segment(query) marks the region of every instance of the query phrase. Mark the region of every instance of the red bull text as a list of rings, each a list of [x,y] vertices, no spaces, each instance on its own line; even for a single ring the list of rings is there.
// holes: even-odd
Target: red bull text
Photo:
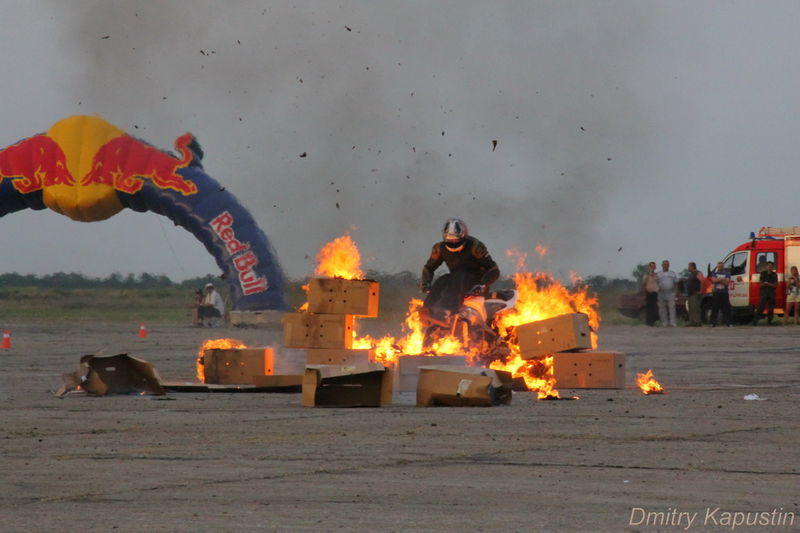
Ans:
[[[234,218],[228,211],[224,211],[210,222],[210,226],[216,235],[222,239],[235,268],[238,273],[238,279],[244,295],[250,295],[266,291],[269,286],[265,277],[258,277],[253,269],[258,263],[257,257],[250,249],[250,243],[242,242],[236,238],[233,228]]]

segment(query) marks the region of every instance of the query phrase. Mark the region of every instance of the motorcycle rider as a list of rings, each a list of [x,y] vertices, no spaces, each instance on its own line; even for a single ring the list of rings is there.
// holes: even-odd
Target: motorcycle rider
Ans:
[[[457,312],[465,297],[469,295],[483,295],[487,293],[489,286],[499,278],[500,274],[499,268],[482,242],[469,234],[466,224],[461,219],[451,218],[445,222],[442,232],[443,241],[434,244],[429,258],[423,267],[420,287],[423,293],[427,293],[423,306],[423,320],[445,322],[450,315]],[[434,273],[443,262],[448,266],[449,273],[441,276],[432,284]]]

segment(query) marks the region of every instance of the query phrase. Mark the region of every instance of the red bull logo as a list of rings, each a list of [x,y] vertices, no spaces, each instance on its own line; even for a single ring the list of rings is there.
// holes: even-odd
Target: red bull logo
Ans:
[[[176,173],[178,169],[188,166],[192,159],[192,154],[188,147],[193,135],[186,133],[177,139],[175,143],[176,148],[182,155],[182,159],[177,159],[128,135],[115,138],[100,147],[94,157],[91,170],[81,181],[81,185],[102,184],[129,194],[134,194],[142,189],[145,179],[149,180],[156,186],[163,189],[171,189],[186,195],[197,193],[197,186],[190,181],[186,180]]]
[[[190,165],[193,155],[189,147],[193,137],[188,132],[177,139],[174,145],[181,157],[174,157],[130,136],[99,117],[74,116],[57,123],[45,134],[32,137],[0,151],[0,180],[12,179],[14,189],[24,195],[42,190],[44,204],[58,212],[76,220],[89,221],[103,220],[119,212],[123,207],[116,192],[134,194],[142,190],[146,182],[161,189],[168,189],[184,195],[196,194],[198,190],[196,184],[182,177],[177,171]]]
[[[72,186],[75,182],[66,165],[66,157],[60,146],[52,139],[45,135],[38,135],[27,139],[0,151],[0,179],[12,179],[14,188],[22,194],[27,194],[53,185],[65,185]]]

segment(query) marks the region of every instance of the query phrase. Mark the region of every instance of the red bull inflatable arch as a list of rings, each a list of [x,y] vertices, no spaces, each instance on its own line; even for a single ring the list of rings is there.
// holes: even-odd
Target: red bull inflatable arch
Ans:
[[[249,213],[225,187],[204,172],[201,161],[204,153],[195,139],[189,132],[174,141],[178,156],[158,149],[128,134],[98,116],[73,116],[56,123],[45,133],[32,136],[0,151],[0,217],[27,208],[38,210],[49,208],[76,221],[91,222],[104,220],[127,208],[141,212],[150,211],[167,217],[193,234],[214,257],[229,286],[233,309],[247,311],[285,308],[283,273],[268,239]]]

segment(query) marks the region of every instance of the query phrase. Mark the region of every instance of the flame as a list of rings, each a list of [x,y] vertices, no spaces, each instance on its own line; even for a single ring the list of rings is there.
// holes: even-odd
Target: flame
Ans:
[[[592,329],[592,346],[596,348],[597,338],[595,332],[599,327],[600,316],[598,310],[598,301],[596,296],[590,296],[586,287],[580,287],[571,291],[548,273],[541,273],[520,272],[512,276],[518,293],[516,304],[514,308],[500,315],[496,319],[501,335],[505,337],[511,333],[513,327],[530,322],[542,320],[563,314],[580,313],[586,314],[589,319],[589,324]]]
[[[506,251],[506,256],[513,260],[515,264],[517,271],[523,271],[526,267],[527,257],[527,253],[521,251],[517,249],[511,249]]]
[[[314,274],[318,276],[348,279],[364,279],[364,273],[361,269],[361,257],[357,246],[348,233],[326,244],[320,251],[317,256],[317,266]]]
[[[534,249],[539,256],[543,257],[548,254],[549,249],[540,243],[536,245]]]
[[[409,303],[409,308],[401,330],[405,333],[402,337],[385,336],[376,340],[370,336],[359,337],[354,326],[354,332],[353,349],[374,349],[374,354],[375,361],[385,364],[393,364],[399,355],[443,355],[464,354],[467,349],[456,336],[448,335],[438,339],[428,348],[424,348],[424,329],[425,325],[421,315],[423,300],[412,298]],[[471,354],[466,353],[468,360]]]
[[[597,296],[589,295],[588,288],[579,284],[580,278],[572,274],[573,286],[570,290],[548,273],[534,273],[525,271],[526,254],[517,250],[510,250],[505,253],[516,262],[518,272],[512,277],[517,291],[517,299],[515,307],[496,316],[495,320],[501,337],[505,339],[510,355],[488,362],[491,369],[510,371],[514,377],[522,377],[530,390],[537,391],[538,399],[559,398],[553,371],[553,356],[547,356],[533,360],[522,359],[518,346],[511,341],[514,327],[519,325],[560,315],[579,312],[587,315],[592,332],[592,347],[598,346],[595,332],[599,327],[600,320]],[[410,300],[408,309],[402,328],[403,333],[400,337],[386,336],[377,339],[367,335],[360,338],[355,325],[353,335],[353,349],[374,349],[374,361],[386,364],[394,364],[398,357],[405,355],[465,355],[469,364],[483,365],[487,363],[477,347],[471,348],[463,344],[458,336],[446,335],[434,341],[429,348],[423,347],[425,333],[422,315],[423,301],[415,298]],[[540,257],[547,253],[547,248],[538,244],[536,250]]]
[[[498,360],[490,363],[489,367],[496,370],[503,370],[511,372],[513,377],[522,377],[530,390],[537,391],[537,399],[560,398],[559,392],[555,388],[556,381],[553,375],[553,356],[545,356],[539,359],[529,360],[521,359],[517,345],[511,345],[513,357],[504,362]]]
[[[654,377],[651,368],[645,374],[637,373],[636,380],[637,385],[645,395],[656,394],[664,394],[664,390],[662,386]]]
[[[198,351],[197,364],[196,363],[198,381],[205,383],[204,362],[204,355],[206,350],[213,349],[233,349],[246,348],[246,345],[242,341],[228,338],[224,338],[220,339],[210,339],[203,342]]]

